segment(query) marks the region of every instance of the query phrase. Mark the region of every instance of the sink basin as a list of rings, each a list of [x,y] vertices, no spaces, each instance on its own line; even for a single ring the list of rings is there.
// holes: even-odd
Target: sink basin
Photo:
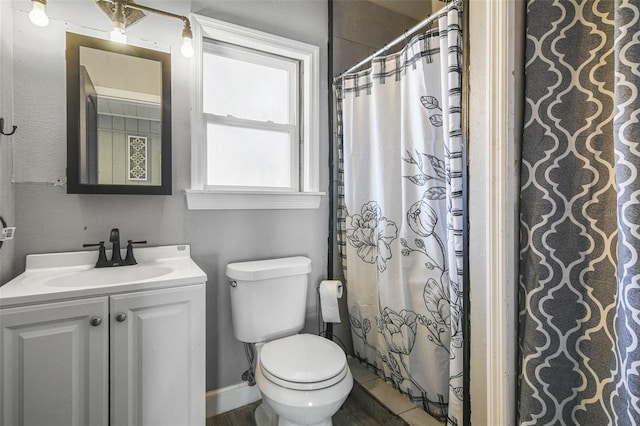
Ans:
[[[126,292],[150,290],[189,285],[206,282],[206,276],[190,257],[190,247],[186,245],[146,247],[136,249],[137,265],[100,268],[95,268],[97,251],[90,251],[35,254],[27,256],[25,272],[0,287],[0,308],[85,297],[102,296]],[[112,254],[108,249],[107,258]]]
[[[86,269],[55,277],[44,281],[44,285],[55,287],[68,287],[99,286],[110,285],[134,282],[156,278],[171,273],[174,269],[159,265],[139,265],[115,267]]]

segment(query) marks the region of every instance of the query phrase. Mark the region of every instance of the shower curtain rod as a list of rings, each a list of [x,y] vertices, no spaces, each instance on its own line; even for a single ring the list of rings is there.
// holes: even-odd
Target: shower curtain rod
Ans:
[[[374,58],[385,52],[392,47],[402,41],[407,39],[408,35],[412,34],[427,25],[449,12],[451,9],[456,8],[462,5],[463,0],[454,0],[438,11],[437,13],[430,16],[425,19],[380,49],[350,68],[337,75],[334,79],[334,81],[340,77],[353,71],[370,61]]]

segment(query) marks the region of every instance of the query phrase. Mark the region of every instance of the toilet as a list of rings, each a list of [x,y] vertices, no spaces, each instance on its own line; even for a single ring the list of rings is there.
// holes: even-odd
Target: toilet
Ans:
[[[330,340],[311,334],[297,334],[303,329],[305,318],[308,275],[311,271],[311,260],[304,256],[275,259],[232,263],[227,266],[226,272],[230,286],[233,329],[235,337],[242,342],[256,344],[257,356],[255,379],[263,401],[256,410],[255,417],[257,426],[288,426],[303,425],[332,426],[331,418],[343,404],[353,386],[353,377],[348,367],[345,354],[339,346]]]

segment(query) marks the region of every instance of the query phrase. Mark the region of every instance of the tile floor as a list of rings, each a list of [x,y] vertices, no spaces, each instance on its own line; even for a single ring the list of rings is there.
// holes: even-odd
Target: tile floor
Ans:
[[[349,397],[343,406],[332,419],[334,426],[442,426],[443,424],[430,416],[406,398],[394,390],[390,384],[386,383],[353,359],[349,357],[349,365],[354,377],[354,387]],[[254,426],[253,413],[259,402],[239,408],[239,409],[207,419],[206,426]]]
[[[349,366],[354,378],[354,387],[349,397],[354,399],[362,409],[382,425],[435,426],[442,426],[444,423],[438,421],[417,406],[407,398],[400,394],[389,384],[385,382],[353,358],[349,358]]]
[[[353,398],[348,398],[339,411],[333,416],[333,426],[381,426],[381,424],[363,410]],[[207,419],[206,426],[254,426],[255,422],[253,416],[254,411],[259,402],[239,408],[239,409]]]

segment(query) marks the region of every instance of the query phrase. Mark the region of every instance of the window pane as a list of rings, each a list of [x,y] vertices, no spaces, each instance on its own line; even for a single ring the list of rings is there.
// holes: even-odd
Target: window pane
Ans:
[[[207,127],[208,165],[207,175],[208,185],[246,186],[288,188],[292,187],[291,170],[291,138],[289,133],[281,131],[262,130],[208,123]]]
[[[271,121],[276,123],[291,124],[290,114],[291,92],[290,73],[285,69],[222,56],[212,53],[204,53],[203,58],[203,104],[204,112],[224,116],[230,115],[234,117],[262,121]],[[281,61],[283,65],[291,67],[291,62]]]

